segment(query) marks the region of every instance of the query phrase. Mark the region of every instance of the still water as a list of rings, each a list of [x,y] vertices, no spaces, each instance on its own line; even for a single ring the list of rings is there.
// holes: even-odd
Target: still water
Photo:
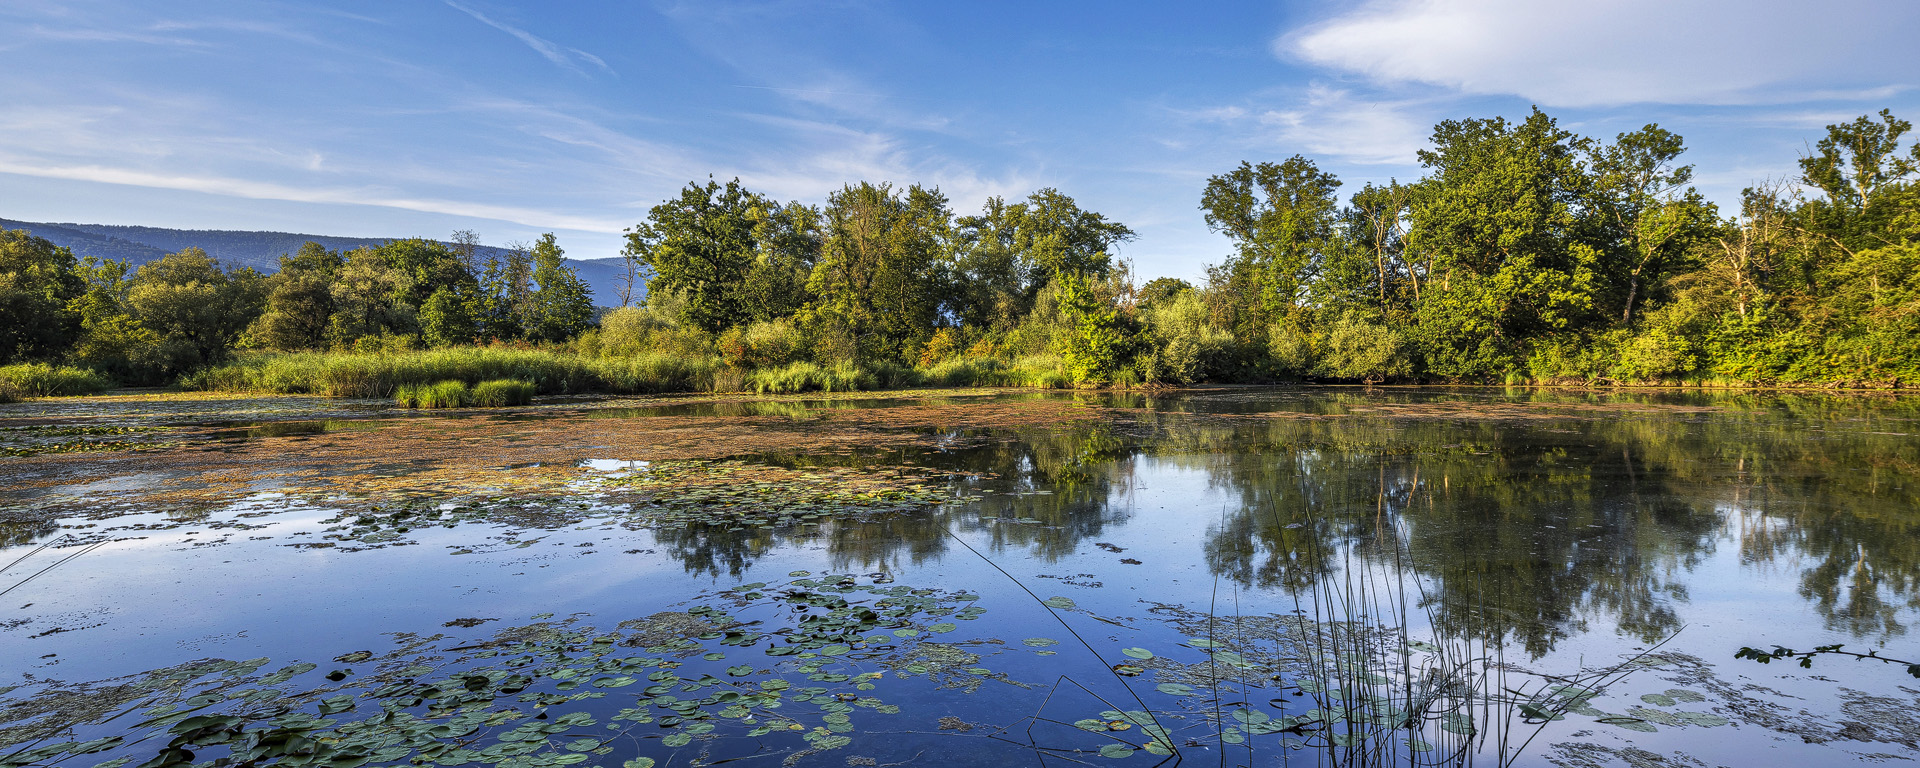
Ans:
[[[382,426],[409,419],[377,403],[299,400],[131,406],[82,400],[0,406],[0,441],[22,448],[1,461],[0,766],[497,765],[515,766],[1175,764],[1845,765],[1920,758],[1920,683],[1901,665],[1822,655],[1809,667],[1734,659],[1741,647],[1830,647],[1920,662],[1920,643],[1907,632],[1920,610],[1920,402],[1894,397],[1330,388],[1201,390],[1160,396],[1045,394],[744,402],[579,402],[491,417],[500,429],[551,420],[642,436],[664,421],[784,434],[831,430],[839,414],[1074,405],[1073,418],[901,426],[898,434],[808,451],[719,450],[697,457],[612,444],[567,446],[564,485],[517,493],[515,474],[559,461],[501,462],[490,494],[381,464],[379,493],[331,498],[279,488],[274,459],[256,463],[242,498],[185,504],[167,495],[193,457],[252,447],[297,460],[317,438],[382,447]],[[43,446],[87,439],[84,427],[134,445],[112,477],[62,484],[57,473],[108,452],[46,457]]]

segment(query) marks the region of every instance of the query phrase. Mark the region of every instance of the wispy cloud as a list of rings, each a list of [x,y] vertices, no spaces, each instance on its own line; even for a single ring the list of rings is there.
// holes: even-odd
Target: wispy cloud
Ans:
[[[526,208],[461,201],[410,197],[367,188],[301,187],[220,176],[167,174],[99,165],[48,165],[0,156],[0,173],[37,177],[197,192],[253,199],[347,205],[363,205],[501,221],[537,228],[552,228],[617,235],[625,223]]]
[[[443,0],[447,6],[463,12],[478,21],[515,37],[553,63],[562,67],[581,74],[586,73],[575,63],[575,59],[589,63],[610,74],[615,74],[611,67],[601,58],[576,48],[560,45],[525,30],[496,20],[474,9],[450,0]]]
[[[1210,124],[1222,127],[1235,142],[1248,146],[1315,156],[1328,156],[1363,165],[1413,164],[1430,131],[1432,104],[1419,100],[1364,98],[1348,90],[1313,82],[1300,94],[1278,98],[1265,94],[1248,104],[1173,111],[1177,118],[1188,124]]]

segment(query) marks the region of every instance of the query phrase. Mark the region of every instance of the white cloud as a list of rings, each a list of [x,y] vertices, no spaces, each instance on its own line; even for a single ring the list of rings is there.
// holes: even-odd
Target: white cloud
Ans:
[[[1477,94],[1517,95],[1547,105],[1579,107],[1639,103],[1741,104],[1883,97],[1913,85],[1920,58],[1911,36],[1920,26],[1920,3],[1897,0],[1831,0],[1817,4],[1788,0],[1381,0],[1276,39],[1275,52],[1384,81],[1428,83]]]

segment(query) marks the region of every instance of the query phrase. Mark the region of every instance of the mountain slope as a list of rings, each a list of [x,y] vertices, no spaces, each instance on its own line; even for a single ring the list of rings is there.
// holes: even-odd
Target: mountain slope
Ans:
[[[76,256],[125,260],[137,266],[189,247],[198,247],[230,267],[247,266],[268,273],[277,271],[279,257],[296,251],[306,242],[316,242],[331,250],[348,250],[361,247],[376,247],[395,238],[359,238],[263,231],[191,230],[138,226],[62,223],[42,223],[0,219],[0,229],[22,229],[73,251]],[[589,286],[597,306],[618,306],[625,267],[622,258],[565,260]],[[503,253],[504,249],[484,245],[478,250],[481,259]],[[635,294],[644,295],[644,286],[636,287]]]

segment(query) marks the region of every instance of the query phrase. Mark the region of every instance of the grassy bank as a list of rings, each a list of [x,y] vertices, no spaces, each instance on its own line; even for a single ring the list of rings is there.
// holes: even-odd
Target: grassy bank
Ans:
[[[725,366],[716,358],[655,353],[630,356],[598,357],[561,351],[483,347],[463,347],[421,351],[372,354],[344,353],[253,353],[182,378],[181,385],[188,389],[241,393],[312,394],[341,397],[421,399],[423,394],[453,382],[470,388],[505,379],[524,383],[541,395],[581,393],[638,394],[705,391],[779,393],[889,389],[923,386],[1066,387],[1071,384],[1055,357],[1024,358],[1011,364],[992,359],[956,359],[926,369],[887,364],[859,365],[845,362],[827,365],[804,362],[769,368],[742,369]]]

